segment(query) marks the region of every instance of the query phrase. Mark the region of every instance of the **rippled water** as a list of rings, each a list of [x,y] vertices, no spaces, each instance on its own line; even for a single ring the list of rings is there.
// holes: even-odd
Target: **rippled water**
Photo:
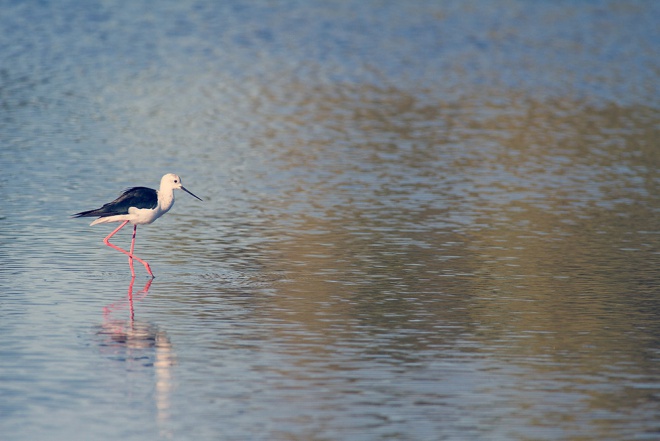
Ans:
[[[660,245],[658,56],[660,8],[653,2],[516,2],[500,1],[186,2],[110,2],[6,3],[0,18],[0,191],[0,431],[2,440],[206,439],[321,440],[584,440],[657,439],[660,435]],[[156,277],[152,283],[138,263],[133,281],[125,258],[100,242],[112,229],[68,216],[112,200],[123,189],[134,185],[156,186],[165,172],[176,172],[204,203],[179,192],[174,210],[153,225],[138,228],[136,253],[149,261]],[[115,236],[117,245],[129,246],[129,228]]]

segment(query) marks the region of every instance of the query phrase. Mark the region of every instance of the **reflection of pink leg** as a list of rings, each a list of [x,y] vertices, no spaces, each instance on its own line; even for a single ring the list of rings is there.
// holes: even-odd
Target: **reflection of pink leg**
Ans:
[[[129,304],[129,308],[131,321],[135,320],[134,319],[133,293],[133,288],[135,277],[132,277],[131,281],[128,288],[128,293],[127,297]],[[153,278],[147,281],[143,289],[136,294],[136,300],[142,300],[147,294],[152,283]]]
[[[109,318],[111,314],[125,308],[126,308],[127,304],[129,309],[132,319],[134,314],[133,303],[134,298],[133,293],[133,288],[135,280],[135,277],[132,277],[128,287],[128,291],[127,295],[126,300],[119,301],[108,305],[103,308],[105,318]],[[153,281],[153,279],[148,279],[144,287],[139,291],[135,295],[135,300],[140,301],[144,299],[148,294],[148,292]]]
[[[134,272],[133,263],[132,259],[134,258],[138,261],[144,265],[147,271],[153,279],[155,277],[152,272],[148,263],[133,254],[137,226],[134,226],[134,229],[130,252],[127,251],[109,242],[109,239],[114,235],[130,221],[125,221],[111,233],[103,240],[104,244],[112,248],[125,254],[129,257],[129,264],[131,271],[132,276],[135,276]]]
[[[127,297],[129,305],[130,319],[132,323],[134,320],[134,316],[133,295],[133,285],[135,280],[135,276],[133,275],[130,283],[128,289],[128,293]],[[132,272],[133,272],[132,259],[129,255],[129,260]]]

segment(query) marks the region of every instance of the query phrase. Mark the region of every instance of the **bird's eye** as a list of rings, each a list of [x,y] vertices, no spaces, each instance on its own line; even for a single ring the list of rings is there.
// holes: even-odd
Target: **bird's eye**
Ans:
[[[177,183],[178,181],[179,180],[174,180],[174,183]]]

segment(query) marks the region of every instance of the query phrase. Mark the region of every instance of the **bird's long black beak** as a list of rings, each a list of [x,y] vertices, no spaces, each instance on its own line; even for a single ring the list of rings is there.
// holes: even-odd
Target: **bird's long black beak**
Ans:
[[[192,196],[201,201],[203,200],[197,196],[185,188],[186,187],[181,186],[181,189]]]

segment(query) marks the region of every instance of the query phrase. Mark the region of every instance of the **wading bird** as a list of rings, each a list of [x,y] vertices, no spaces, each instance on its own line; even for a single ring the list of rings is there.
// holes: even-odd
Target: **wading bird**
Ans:
[[[89,225],[113,222],[123,222],[103,240],[106,245],[129,256],[129,264],[131,273],[134,277],[133,258],[143,264],[151,277],[155,277],[147,262],[134,255],[134,249],[137,229],[137,225],[150,224],[169,211],[174,203],[174,189],[181,189],[201,201],[201,199],[183,187],[179,176],[170,173],[163,176],[161,180],[159,190],[143,187],[135,187],[127,189],[115,200],[104,205],[100,208],[74,214],[73,217],[99,217]],[[130,222],[133,226],[133,233],[130,252],[123,249],[109,242],[110,238]]]

